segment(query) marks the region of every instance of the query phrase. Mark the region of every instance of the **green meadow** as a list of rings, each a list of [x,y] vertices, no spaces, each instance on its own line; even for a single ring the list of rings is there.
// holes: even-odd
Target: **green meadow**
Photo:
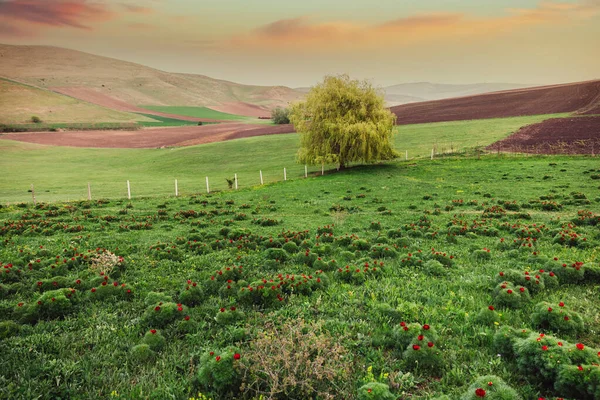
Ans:
[[[218,111],[205,107],[179,106],[139,106],[149,110],[198,118],[202,118],[220,120],[245,122],[260,123],[270,123],[270,120],[261,120],[257,118],[226,113]]]
[[[259,185],[261,169],[264,183],[284,180],[283,167],[287,170],[288,179],[304,177],[304,166],[296,164],[295,156],[300,142],[296,134],[250,138],[183,148],[151,149],[95,149],[43,146],[12,141],[0,140],[0,150],[4,156],[0,159],[0,168],[7,172],[0,181],[0,202],[31,201],[30,186],[34,185],[37,199],[41,201],[76,200],[87,198],[87,182],[91,184],[93,198],[121,198],[126,196],[126,180],[130,181],[133,197],[174,195],[174,180],[178,180],[180,194],[190,194],[206,191],[205,177],[209,176],[209,185],[212,190],[228,190],[227,179],[232,179],[237,173],[239,188]],[[395,145],[403,160],[408,152],[409,161],[421,158],[429,158],[433,148],[437,158],[452,151],[459,154],[479,147],[483,147],[509,135],[520,127],[550,117],[540,116],[471,121],[449,122],[403,126],[397,127],[394,137]],[[312,174],[320,174],[321,166],[309,166],[308,171]],[[327,171],[335,166],[326,166]]]

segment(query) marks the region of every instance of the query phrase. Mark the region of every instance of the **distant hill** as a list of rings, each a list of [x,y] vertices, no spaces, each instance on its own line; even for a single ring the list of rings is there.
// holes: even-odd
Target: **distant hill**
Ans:
[[[143,116],[115,110],[84,102],[77,99],[60,94],[22,84],[5,79],[0,79],[0,124],[22,124],[31,123],[31,116],[37,116],[45,123],[106,123],[111,122],[126,123],[138,121],[151,121]]]
[[[253,117],[259,114],[269,114],[268,110],[276,106],[285,106],[291,101],[299,98],[302,94],[284,86],[260,86],[244,85],[194,74],[169,73],[137,64],[63,48],[47,46],[17,46],[0,44],[0,75],[43,88],[45,88],[108,107],[112,107],[116,104],[133,106],[144,105],[171,106],[201,106],[214,107],[224,112],[233,107],[238,112],[248,111]]]
[[[383,87],[386,102],[389,107],[403,104],[419,102],[472,95],[497,91],[508,90],[529,87],[525,84],[503,83],[487,83],[465,84],[442,84],[426,82],[417,82],[415,83],[406,83]],[[297,92],[306,93],[311,89],[308,87],[294,88]]]
[[[600,114],[600,80],[557,85],[535,87],[503,91],[440,100],[406,104],[390,108],[397,116],[397,123],[401,125],[406,124],[507,117],[572,112],[580,114]]]

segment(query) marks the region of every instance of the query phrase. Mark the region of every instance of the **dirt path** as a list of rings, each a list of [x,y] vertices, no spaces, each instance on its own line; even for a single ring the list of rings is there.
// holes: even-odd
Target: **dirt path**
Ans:
[[[294,132],[292,125],[262,126],[238,123],[224,123],[211,125],[168,128],[151,128],[132,131],[76,131],[21,133],[15,133],[0,135],[0,139],[14,140],[47,145],[77,147],[108,148],[152,148],[189,146],[206,143],[217,142],[241,138],[268,135],[290,133]]]

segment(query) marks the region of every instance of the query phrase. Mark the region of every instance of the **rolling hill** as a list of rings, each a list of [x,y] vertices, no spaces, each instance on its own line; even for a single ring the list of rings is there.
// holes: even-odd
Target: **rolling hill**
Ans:
[[[113,122],[124,123],[140,121],[151,121],[150,119],[140,115],[115,110],[84,102],[77,99],[50,91],[41,89],[0,78],[0,124],[18,124],[31,123],[31,116],[36,116],[46,123],[106,123]]]
[[[169,73],[137,64],[62,48],[47,46],[17,46],[0,44],[0,75],[14,80],[68,95],[89,102],[128,111],[125,106],[134,107],[142,104],[158,106],[207,106],[223,112],[242,112],[254,116],[268,114],[271,107],[282,106],[300,97],[302,94],[284,86],[258,86],[244,85],[193,74]]]
[[[579,114],[600,114],[600,80],[518,89],[432,101],[406,104],[390,108],[397,116],[397,124],[401,125],[423,123],[522,116],[571,112]]]

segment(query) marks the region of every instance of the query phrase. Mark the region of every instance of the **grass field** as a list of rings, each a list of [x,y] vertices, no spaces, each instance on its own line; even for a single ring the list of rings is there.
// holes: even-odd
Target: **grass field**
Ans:
[[[149,110],[172,114],[200,118],[220,120],[233,121],[248,122],[266,124],[270,124],[271,120],[262,120],[255,117],[251,117],[232,114],[220,112],[206,107],[168,106],[139,106]]]
[[[226,178],[231,179],[237,172],[240,188],[260,184],[259,171],[262,170],[265,182],[283,181],[283,167],[287,168],[288,179],[301,177],[304,173],[304,167],[295,163],[295,156],[299,143],[298,135],[274,135],[182,148],[160,149],[90,149],[42,146],[10,141],[0,141],[0,149],[4,156],[0,160],[0,168],[8,172],[0,182],[0,201],[27,201],[31,200],[30,187],[34,183],[37,197],[40,201],[87,199],[87,182],[91,182],[93,198],[107,198],[124,197],[126,193],[125,180],[131,180],[133,196],[150,196],[174,194],[174,179],[178,179],[180,193],[187,194],[205,191],[205,177],[209,176],[211,189],[216,190],[228,189]],[[522,126],[543,120],[549,116],[536,116],[479,121],[466,121],[406,126],[397,127],[397,133],[394,138],[396,148],[403,155],[407,149],[409,159],[429,156],[432,148],[436,146],[436,154],[453,149],[458,151],[487,145],[510,134]],[[309,172],[314,173],[320,171],[320,167],[309,167]]]
[[[354,168],[340,173],[206,196],[120,200],[0,207],[0,261],[4,267],[0,279],[0,397],[13,399],[90,398],[146,399],[231,398],[353,398],[476,399],[483,389],[487,398],[519,399],[556,398],[597,399],[600,316],[600,268],[597,250],[600,240],[597,210],[600,203],[597,160],[589,157],[491,157],[424,160]],[[110,160],[115,169],[127,167],[133,156],[124,151]],[[159,165],[151,152],[137,154],[140,169]],[[81,158],[62,168],[72,168],[92,156],[83,149]]]
[[[99,122],[106,123],[130,123],[138,121],[151,121],[146,117],[135,114],[117,111],[84,102],[73,98],[0,78],[0,124],[26,124],[31,123],[31,116],[38,116],[45,124],[78,123],[90,124]]]

